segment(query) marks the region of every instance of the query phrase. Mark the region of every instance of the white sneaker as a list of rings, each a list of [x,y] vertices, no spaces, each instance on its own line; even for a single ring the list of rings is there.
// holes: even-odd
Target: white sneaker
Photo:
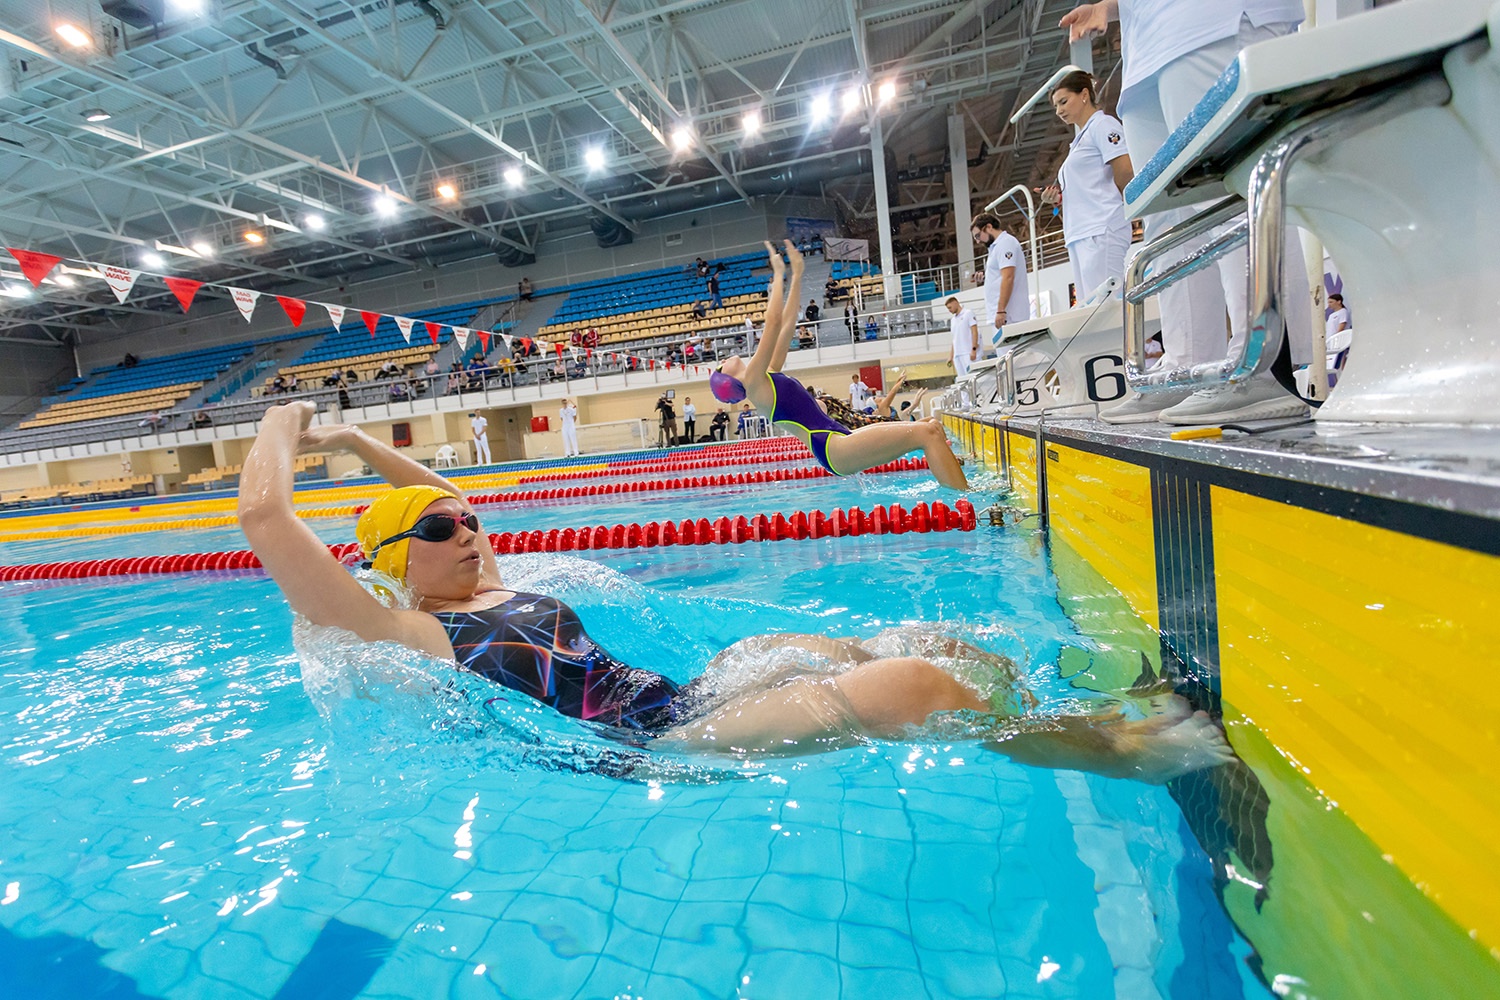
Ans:
[[[1211,424],[1232,421],[1303,417],[1308,414],[1308,407],[1298,398],[1290,394],[1271,375],[1260,375],[1241,382],[1221,385],[1197,391],[1184,401],[1161,413],[1159,419],[1164,423],[1183,425]]]
[[[1190,389],[1173,389],[1164,391],[1147,393],[1133,392],[1122,402],[1108,409],[1099,411],[1099,419],[1112,424],[1130,424],[1156,422],[1161,412],[1186,400],[1193,394]]]

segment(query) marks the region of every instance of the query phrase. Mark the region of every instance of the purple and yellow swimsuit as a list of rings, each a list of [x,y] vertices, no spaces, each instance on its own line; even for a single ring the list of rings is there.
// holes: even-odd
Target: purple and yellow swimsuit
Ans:
[[[807,435],[809,447],[815,459],[826,471],[836,476],[845,475],[832,467],[827,454],[827,443],[831,435],[846,436],[851,433],[850,429],[830,417],[800,382],[779,372],[771,372],[766,375],[772,385],[774,401],[770,418],[773,424],[780,424],[801,430]]]

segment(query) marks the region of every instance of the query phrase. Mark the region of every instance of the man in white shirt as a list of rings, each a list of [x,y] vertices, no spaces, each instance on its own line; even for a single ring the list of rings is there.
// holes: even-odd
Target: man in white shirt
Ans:
[[[962,378],[968,371],[972,362],[978,359],[980,348],[978,321],[971,310],[963,307],[957,298],[951,296],[946,300],[945,305],[951,316],[950,325],[952,340],[950,351],[949,365],[954,368],[957,377]]]
[[[487,419],[476,411],[469,414],[476,456],[476,463],[486,465],[492,462],[490,447],[487,437]]]
[[[856,373],[849,387],[850,407],[858,412],[863,412],[868,405],[868,389]]]
[[[577,406],[571,399],[564,399],[560,410],[561,432],[563,441],[564,457],[580,455],[576,428]]]
[[[1103,34],[1110,20],[1120,19],[1123,65],[1118,111],[1134,161],[1146,164],[1245,46],[1293,32],[1304,17],[1303,0],[1102,0],[1077,7],[1061,20],[1073,40]],[[1246,335],[1248,316],[1245,251],[1237,251],[1218,260],[1218,281],[1211,271],[1200,272],[1172,285],[1161,294],[1163,364],[1174,366],[1208,363],[1234,353]],[[1184,390],[1132,395],[1100,417],[1114,423],[1162,421],[1187,424],[1303,415],[1306,407],[1268,375],[1194,392]],[[1311,329],[1309,309],[1299,307],[1309,299],[1299,240],[1288,233],[1283,272],[1283,294],[1294,362],[1310,356]],[[1192,208],[1146,217],[1146,241],[1192,214]],[[1227,354],[1223,332],[1226,307],[1232,332]]]
[[[990,212],[982,212],[973,219],[971,234],[975,241],[987,249],[984,282],[986,314],[983,318],[997,334],[1004,325],[1030,320],[1031,313],[1026,259],[1019,241],[1005,229],[997,216]],[[985,352],[981,346],[980,357]]]

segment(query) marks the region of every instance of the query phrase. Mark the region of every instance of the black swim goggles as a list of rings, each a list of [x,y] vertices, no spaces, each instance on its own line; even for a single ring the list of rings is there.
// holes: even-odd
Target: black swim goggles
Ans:
[[[409,529],[382,541],[370,551],[369,558],[373,559],[380,549],[401,540],[413,538],[429,542],[443,542],[452,538],[460,524],[472,532],[478,533],[480,525],[477,516],[471,512],[461,516],[441,513],[432,514],[421,518]]]

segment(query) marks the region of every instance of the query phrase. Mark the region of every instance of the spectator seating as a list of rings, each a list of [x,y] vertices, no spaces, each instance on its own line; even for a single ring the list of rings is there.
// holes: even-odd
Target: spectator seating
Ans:
[[[169,408],[189,396],[205,383],[245,358],[256,348],[252,341],[147,359],[129,368],[114,366],[94,369],[83,383],[75,386],[18,426],[23,429],[114,417]]]
[[[0,508],[19,508],[143,496],[155,494],[154,478],[146,474],[122,478],[30,488],[0,493]]]
[[[701,319],[692,314],[693,303],[709,301],[705,281],[691,265],[637,272],[577,286],[538,334],[543,341],[570,343],[572,333],[592,328],[600,332],[600,345],[626,343],[649,336],[665,335],[684,336],[742,323],[747,314],[756,321],[763,317],[766,279],[753,271],[765,268],[765,254],[758,251],[709,261],[710,267],[725,267],[718,275],[723,306]]]
[[[185,488],[207,490],[233,488],[238,485],[242,465],[235,465],[209,468],[189,475],[183,484]],[[294,463],[294,483],[327,478],[327,455],[305,455],[297,457]]]
[[[325,328],[325,336],[293,363],[278,368],[253,395],[263,395],[277,375],[295,375],[309,389],[320,387],[323,376],[353,369],[362,381],[368,381],[385,362],[393,360],[402,367],[423,363],[452,338],[451,326],[467,326],[482,309],[498,300],[487,299],[408,313],[415,322],[409,345],[393,319],[383,315],[377,324],[373,339],[356,311],[350,310],[341,328]],[[440,324],[439,340],[434,345],[424,325],[425,321]]]

